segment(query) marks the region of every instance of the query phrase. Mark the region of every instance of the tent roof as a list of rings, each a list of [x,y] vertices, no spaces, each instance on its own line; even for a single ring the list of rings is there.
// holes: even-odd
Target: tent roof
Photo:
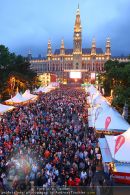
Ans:
[[[37,95],[34,95],[30,93],[30,90],[26,90],[22,96],[25,98],[28,98],[28,100],[33,99],[37,97]]]
[[[107,104],[111,105],[110,104],[107,100],[105,100],[107,99],[100,94],[96,94],[98,95],[94,95],[92,103],[93,105],[100,104],[104,104],[102,103],[107,102]]]
[[[4,114],[3,113],[13,109],[14,108],[16,108],[12,106],[8,106],[6,105],[0,104],[0,114]]]
[[[99,145],[101,150],[103,162],[112,162],[112,157],[108,146],[107,142],[105,138],[101,138],[97,139],[99,140]]]
[[[89,115],[88,119],[89,127],[94,127],[95,125],[95,123],[99,116],[102,112],[107,112],[107,111],[110,107],[110,105],[105,101],[104,101],[100,104],[102,105],[96,105],[93,107],[89,108]]]
[[[130,127],[127,131],[120,135],[116,136],[108,136],[106,135],[105,137],[107,141],[111,154],[113,158],[114,159],[121,162],[126,162],[130,163],[130,157],[129,153],[130,149]],[[115,152],[116,141],[119,136],[123,136],[125,141],[124,142],[121,147],[120,147],[116,153]]]
[[[115,131],[118,130],[118,131],[127,130],[130,126],[126,120],[113,108],[106,105],[106,109],[104,109],[104,110],[98,117],[95,123],[95,126],[96,130],[115,130]],[[111,119],[111,123],[110,121],[108,128],[106,129],[105,128],[105,122],[107,118],[108,117],[112,118]]]
[[[88,86],[88,91],[92,96],[92,94],[96,94],[98,91],[92,84],[89,88]]]
[[[27,101],[28,99],[24,97],[22,97],[22,95],[18,92],[14,97],[8,100],[5,101],[7,102],[20,103]]]
[[[43,92],[45,87],[41,87],[41,86],[33,92],[37,93],[42,92]]]

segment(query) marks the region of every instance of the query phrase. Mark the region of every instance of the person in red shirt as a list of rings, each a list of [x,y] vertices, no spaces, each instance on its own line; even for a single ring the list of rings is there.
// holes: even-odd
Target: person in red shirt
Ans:
[[[75,181],[75,186],[80,186],[81,179],[80,181],[80,179],[77,175],[74,181]]]
[[[71,177],[70,177],[67,182],[67,185],[70,186],[75,186],[75,182],[73,181]]]
[[[45,158],[49,158],[50,156],[50,151],[48,150],[46,150],[44,154]]]

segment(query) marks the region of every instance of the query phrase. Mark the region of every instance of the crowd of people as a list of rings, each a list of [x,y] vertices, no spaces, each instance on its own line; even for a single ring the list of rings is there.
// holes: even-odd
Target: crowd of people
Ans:
[[[96,166],[101,163],[101,155],[95,131],[91,128],[88,128],[87,111],[86,92],[81,88],[62,87],[45,94],[40,94],[38,100],[23,106],[19,106],[14,110],[3,115],[0,122],[0,188],[6,191],[30,191],[32,182],[34,186],[48,188],[52,186],[60,186],[58,187],[67,186],[71,187],[80,186],[93,186],[93,180],[96,170]]]

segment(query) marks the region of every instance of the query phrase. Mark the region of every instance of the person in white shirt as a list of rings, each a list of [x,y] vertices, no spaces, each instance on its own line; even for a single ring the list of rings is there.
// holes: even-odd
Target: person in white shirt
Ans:
[[[101,161],[101,155],[102,154],[98,153],[96,155],[97,164],[99,164]]]
[[[97,146],[95,149],[95,153],[96,155],[99,151],[99,148]]]
[[[85,170],[83,170],[80,175],[80,179],[84,180],[85,179],[87,178],[87,172],[86,174]]]

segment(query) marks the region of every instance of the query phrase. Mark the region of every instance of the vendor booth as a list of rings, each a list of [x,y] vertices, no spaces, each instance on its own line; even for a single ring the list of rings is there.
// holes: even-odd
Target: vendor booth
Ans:
[[[105,110],[100,114],[95,122],[95,128],[97,133],[99,132],[103,132],[107,134],[108,132],[108,134],[113,133],[113,134],[115,133],[119,134],[125,132],[130,126],[128,122],[113,108],[109,106],[110,107],[106,110]]]
[[[31,90],[27,90],[23,93],[25,94],[22,94],[23,97],[28,99],[29,100],[36,100],[38,96],[36,95],[31,94],[30,91]]]
[[[106,165],[109,167],[111,167],[111,173],[114,181],[117,182],[128,184],[130,184],[130,157],[129,153],[130,149],[130,130],[129,128],[126,132],[120,135],[116,136],[110,136],[106,135],[105,138],[99,138],[99,143],[101,151],[102,156],[102,160],[104,167],[104,172],[107,170],[105,169]]]
[[[102,112],[108,112],[106,111],[110,108],[110,104],[105,101],[102,101],[104,102],[100,102],[102,103],[94,106],[90,106],[92,107],[88,108],[88,116],[89,114],[88,121],[88,125],[89,127],[93,127],[94,128],[95,127],[95,123],[99,116]]]
[[[28,98],[24,97],[18,92],[14,97],[10,99],[5,101],[6,104],[10,104],[11,105],[15,104],[26,103],[28,100]]]
[[[13,106],[10,106],[2,104],[0,104],[0,115],[4,114],[4,113],[12,110],[16,107]]]
[[[40,86],[39,88],[34,90],[33,92],[37,94],[39,94],[39,93],[44,91],[45,87]]]
[[[97,93],[98,91],[92,84],[89,88],[88,86],[87,92],[91,94],[89,95],[93,95]]]

